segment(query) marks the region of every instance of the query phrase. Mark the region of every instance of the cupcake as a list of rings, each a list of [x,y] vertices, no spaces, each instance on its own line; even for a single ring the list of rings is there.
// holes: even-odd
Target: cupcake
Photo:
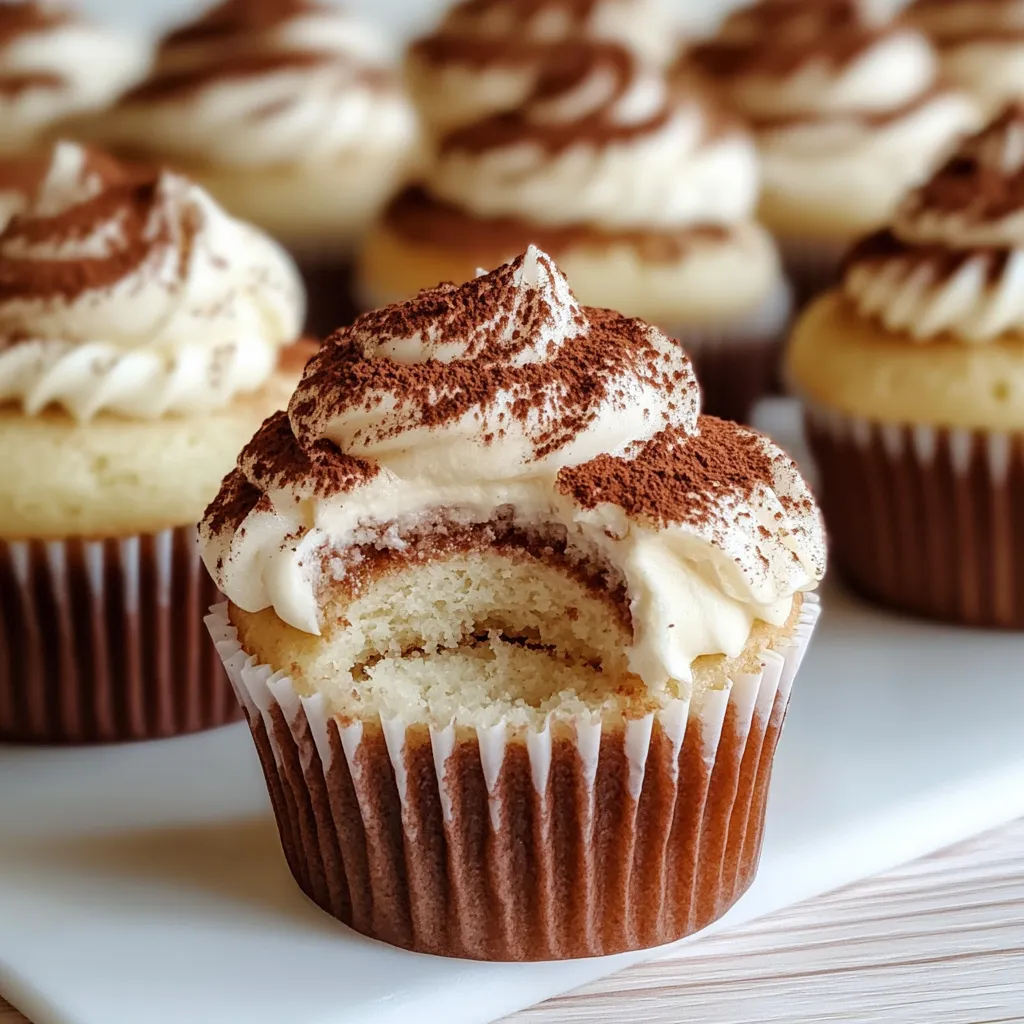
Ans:
[[[269,419],[246,447],[201,524],[202,557],[228,599],[206,620],[251,724],[291,869],[302,889],[322,908],[366,935],[416,951],[475,959],[536,960],[598,955],[667,943],[721,916],[748,886],[757,866],[771,764],[794,676],[818,612],[812,590],[825,568],[819,512],[791,460],[760,434],[699,413],[699,392],[684,352],[657,329],[611,311],[580,306],[552,260],[532,247],[511,263],[461,286],[442,284],[407,302],[367,314],[331,337],[309,364],[286,412]]]
[[[282,241],[299,263],[309,295],[308,331],[321,337],[353,316],[350,275],[353,247],[366,226],[403,180],[416,138],[415,118],[386,59],[386,47],[369,28],[330,3],[314,0],[228,0],[162,39],[151,76],[98,116],[73,126],[74,131],[124,156],[167,163],[191,177],[235,215],[253,223]]]
[[[494,114],[517,108],[530,95],[550,48],[569,41],[598,40],[615,42],[631,49],[638,58],[662,66],[669,62],[676,44],[676,33],[662,6],[652,0],[465,0],[451,8],[433,33],[415,41],[408,50],[405,68],[409,93],[430,131],[442,134]]]
[[[987,113],[995,114],[1006,102],[1024,96],[1024,7],[1016,0],[915,0],[906,11],[906,19],[928,35],[938,48],[943,73],[947,79],[972,94]]]
[[[790,307],[790,295],[773,241],[753,217],[758,188],[757,156],[751,137],[696,89],[670,89],[665,76],[615,44],[570,43],[552,48],[528,98],[515,110],[497,114],[447,134],[420,184],[404,191],[391,203],[365,243],[358,277],[366,308],[404,299],[439,280],[468,281],[479,267],[498,266],[534,243],[555,256],[581,300],[654,322],[681,340],[696,364],[708,411],[730,418],[746,418],[753,399],[770,389]]]
[[[161,737],[217,725],[238,717],[229,686],[196,625],[217,592],[201,570],[193,525],[233,464],[238,448],[268,414],[284,407],[302,369],[300,360],[278,366],[280,349],[296,340],[303,317],[302,287],[290,259],[268,237],[226,215],[198,186],[175,174],[138,171],[72,144],[57,145],[33,203],[0,233],[0,741],[93,742]]]
[[[70,116],[104,106],[144,74],[149,58],[147,46],[134,37],[91,23],[65,7],[29,0],[8,0],[0,5],[0,158],[45,150],[50,132],[57,123]]]
[[[874,16],[867,4],[848,0],[763,0],[728,17],[716,38],[695,48],[682,64],[703,74],[753,127],[762,156],[763,180],[759,215],[780,241],[791,278],[802,300],[834,283],[842,254],[854,239],[887,223],[904,192],[921,181],[963,133],[975,127],[975,105],[965,95],[941,85],[936,52],[923,34],[903,24]]]
[[[847,256],[841,285],[811,306],[796,327],[788,355],[789,378],[809,403],[808,430],[821,475],[821,496],[836,561],[849,584],[868,598],[906,612],[966,624],[1024,629],[1024,272],[1024,107],[1015,105],[969,141],[927,182],[903,200],[891,227],[864,239]]]

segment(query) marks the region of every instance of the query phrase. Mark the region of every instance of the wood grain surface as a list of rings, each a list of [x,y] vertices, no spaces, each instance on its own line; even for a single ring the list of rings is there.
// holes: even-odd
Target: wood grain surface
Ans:
[[[912,1024],[1006,1024],[1024,1021],[1024,824],[1024,820],[873,879],[787,909],[744,927],[691,944],[684,955],[641,965],[509,1018],[502,1024],[680,1024],[825,1024],[829,1022]],[[25,1024],[25,1019],[0,999],[0,1024]]]

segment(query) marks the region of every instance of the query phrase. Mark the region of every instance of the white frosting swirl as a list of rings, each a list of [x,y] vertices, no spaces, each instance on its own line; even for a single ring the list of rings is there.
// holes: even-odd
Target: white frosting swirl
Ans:
[[[32,207],[0,234],[0,403],[17,401],[30,416],[55,403],[83,421],[102,410],[142,419],[222,407],[238,394],[257,389],[272,375],[280,348],[297,340],[304,312],[301,284],[292,262],[275,243],[247,225],[230,218],[198,187],[171,172],[146,181],[69,143],[56,147],[51,167]]]
[[[54,124],[72,115],[102,107],[144,74],[149,58],[148,48],[140,39],[92,24],[60,9],[29,0],[0,4],[0,151],[17,152],[32,148]]]
[[[310,364],[285,417],[268,423],[249,447],[200,527],[203,560],[231,601],[251,612],[271,606],[283,620],[308,633],[320,633],[317,598],[324,571],[344,573],[344,552],[365,543],[402,548],[402,533],[443,513],[463,523],[486,523],[505,508],[521,526],[555,526],[565,531],[570,549],[605,561],[625,582],[632,610],[634,639],[629,665],[652,687],[691,679],[691,661],[706,653],[739,654],[756,619],[785,623],[796,592],[813,588],[824,571],[824,537],[818,513],[793,463],[767,440],[731,424],[697,418],[699,395],[684,351],[653,328],[606,311],[580,308],[551,260],[533,248],[522,258],[460,288],[442,286],[406,304],[374,313],[332,340]],[[645,473],[672,475],[674,461],[686,462],[688,446],[744,445],[762,461],[756,477],[730,487],[705,468],[704,450],[688,458],[708,490],[688,476],[675,497],[646,510],[616,503],[616,478],[644,500],[652,493],[643,483]],[[600,482],[606,453],[611,453],[609,486]],[[657,451],[666,462],[648,466]]]
[[[1024,330],[1024,108],[1010,107],[982,132],[972,138],[927,183],[908,195],[897,212],[891,231],[882,236],[881,244],[871,239],[852,254],[844,278],[844,289],[864,316],[879,319],[889,330],[903,332],[918,341],[949,334],[968,343],[988,342]]]
[[[305,0],[281,5],[261,22],[256,7],[229,0],[197,22],[171,35],[161,46],[152,75],[88,128],[87,133],[111,146],[164,155],[169,158],[221,166],[257,168],[325,163],[365,149],[394,152],[396,161],[416,142],[415,118],[386,59],[387,47],[367,26],[329,4]]]
[[[758,191],[757,155],[752,140],[738,128],[719,133],[715,128],[716,113],[700,97],[672,92],[662,74],[633,62],[625,51],[597,46],[568,50],[539,81],[530,100],[514,113],[466,127],[448,138],[426,179],[431,192],[481,217],[516,217],[547,225],[587,224],[612,230],[626,228],[668,230],[699,224],[732,224],[751,217]]]
[[[584,5],[556,0],[465,0],[450,9],[435,32],[413,43],[405,66],[411,94],[425,121],[436,131],[443,132],[519,106],[532,91],[550,49],[564,43],[584,39],[613,42],[631,49],[642,59],[660,67],[672,57],[678,37],[660,5],[649,0],[600,0]]]

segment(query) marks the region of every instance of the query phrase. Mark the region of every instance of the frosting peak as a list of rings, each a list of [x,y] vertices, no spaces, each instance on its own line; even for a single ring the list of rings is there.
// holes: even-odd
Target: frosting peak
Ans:
[[[985,129],[966,140],[927,182],[909,194],[899,208],[890,229],[865,240],[849,257],[844,281],[846,290],[865,315],[878,317],[888,327],[924,339],[948,332],[965,341],[981,343],[1024,328],[1024,104],[1014,103],[1006,107]]]
[[[824,569],[824,541],[819,515],[793,463],[766,439],[737,425],[699,416],[699,390],[682,347],[645,323],[578,304],[559,270],[546,255],[533,248],[513,262],[462,286],[441,285],[408,302],[368,314],[330,338],[310,363],[285,415],[270,420],[249,446],[201,523],[201,548],[206,564],[230,599],[249,611],[272,607],[283,620],[309,633],[320,633],[317,593],[326,581],[343,578],[360,545],[403,547],[402,533],[447,519],[464,524],[493,522],[558,531],[581,557],[596,557],[624,580],[634,614],[630,666],[652,687],[690,679],[691,662],[701,654],[740,652],[755,618],[784,623],[797,591],[812,588]]]
[[[701,224],[731,224],[751,216],[758,188],[757,159],[752,140],[698,92],[672,89],[661,71],[641,62],[627,50],[611,44],[567,43],[550,51],[530,93],[519,107],[460,128],[446,137],[426,180],[432,194],[484,218],[508,216],[546,225],[587,224],[610,229],[670,229]]]
[[[202,190],[178,175],[122,165],[101,154],[67,143],[55,147],[48,171],[32,205],[0,234],[0,402],[18,401],[30,416],[55,403],[82,420],[104,410],[142,418],[214,408],[262,385],[275,368],[279,348],[296,340],[303,316],[301,285],[290,259],[264,235],[224,214]]]
[[[0,3],[0,149],[10,152],[28,149],[37,144],[40,136],[64,118],[105,105],[144,73],[148,57],[145,45],[131,37],[92,24],[60,6],[30,0]]]
[[[330,160],[358,145],[412,143],[415,136],[414,118],[388,62],[388,46],[373,30],[330,3],[304,0],[281,3],[264,0],[227,0],[194,21],[168,34],[159,45],[156,63],[149,77],[126,95],[88,130],[110,145],[218,165],[262,167]]]

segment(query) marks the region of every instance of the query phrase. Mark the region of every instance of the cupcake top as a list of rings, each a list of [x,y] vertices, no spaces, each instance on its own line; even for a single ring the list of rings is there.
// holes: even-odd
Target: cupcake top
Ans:
[[[151,75],[84,130],[118,151],[159,156],[172,162],[244,168],[317,164],[377,146],[387,149],[413,142],[416,123],[387,59],[387,47],[368,27],[328,2],[313,0],[226,0],[196,20],[172,32],[161,41]]]
[[[66,142],[55,147],[42,183],[25,212],[14,217],[0,236],[0,404],[15,403],[29,416],[54,406],[83,421],[102,411],[143,419],[205,411],[227,405],[235,395],[259,389],[274,371],[280,348],[297,340],[305,311],[301,285],[291,261],[276,244],[255,229],[228,216],[203,191],[181,175],[122,165],[96,152]]]
[[[410,90],[427,124],[444,131],[517,106],[529,95],[549,48],[567,42],[587,39],[612,41],[630,49],[640,58],[660,65],[668,61],[675,44],[675,33],[657,0],[464,0],[451,8],[435,31],[413,43],[408,53],[407,68]]]
[[[345,573],[346,556],[369,536],[388,537],[442,512],[466,522],[486,522],[503,510],[517,525],[555,527],[579,550],[597,555],[624,579],[634,614],[630,668],[652,686],[691,679],[691,662],[702,654],[740,652],[756,619],[785,623],[797,592],[813,588],[824,571],[824,541],[819,514],[793,462],[765,438],[735,425],[699,415],[699,389],[682,348],[652,327],[607,310],[581,307],[550,258],[533,248],[515,261],[460,287],[442,284],[403,304],[368,313],[331,337],[310,363],[286,413],[270,418],[245,450],[201,524],[201,548],[206,565],[229,598],[247,612],[272,607],[287,624],[319,635],[318,593]]]
[[[759,186],[756,150],[749,135],[698,92],[671,89],[664,75],[615,44],[567,44],[552,50],[528,97],[514,110],[493,115],[446,135],[425,180],[431,194],[481,218],[509,217],[547,226],[587,224],[599,229],[668,231],[699,225],[726,225],[751,218]]]
[[[31,0],[10,0],[0,5],[0,152],[15,153],[34,148],[54,125],[68,116],[101,107],[144,74],[148,59],[147,47],[138,39],[92,24],[66,8]]]
[[[694,67],[715,82],[725,98],[755,127],[762,150],[766,191],[795,197],[816,216],[851,227],[873,227],[885,221],[902,192],[923,177],[935,157],[966,129],[973,126],[974,107],[964,96],[946,89],[939,83],[937,54],[924,33],[885,17],[857,0],[762,0],[729,16],[716,38],[695,48],[690,56]]]
[[[1024,3],[1019,0],[916,0],[906,11],[906,19],[930,36],[943,53],[943,70],[951,79],[974,94],[987,110],[995,110],[1007,100],[1024,95]]]
[[[30,204],[37,190],[42,183],[49,165],[49,155],[44,153],[10,157],[4,159],[0,157],[0,230],[8,223],[13,216],[24,211]]]
[[[857,244],[846,261],[842,290],[864,317],[877,319],[890,331],[903,333],[918,343],[945,337],[969,344],[992,342],[1008,335],[1024,336],[1024,103],[1009,104],[989,126],[966,141],[929,181],[910,193],[901,204],[891,226]]]

